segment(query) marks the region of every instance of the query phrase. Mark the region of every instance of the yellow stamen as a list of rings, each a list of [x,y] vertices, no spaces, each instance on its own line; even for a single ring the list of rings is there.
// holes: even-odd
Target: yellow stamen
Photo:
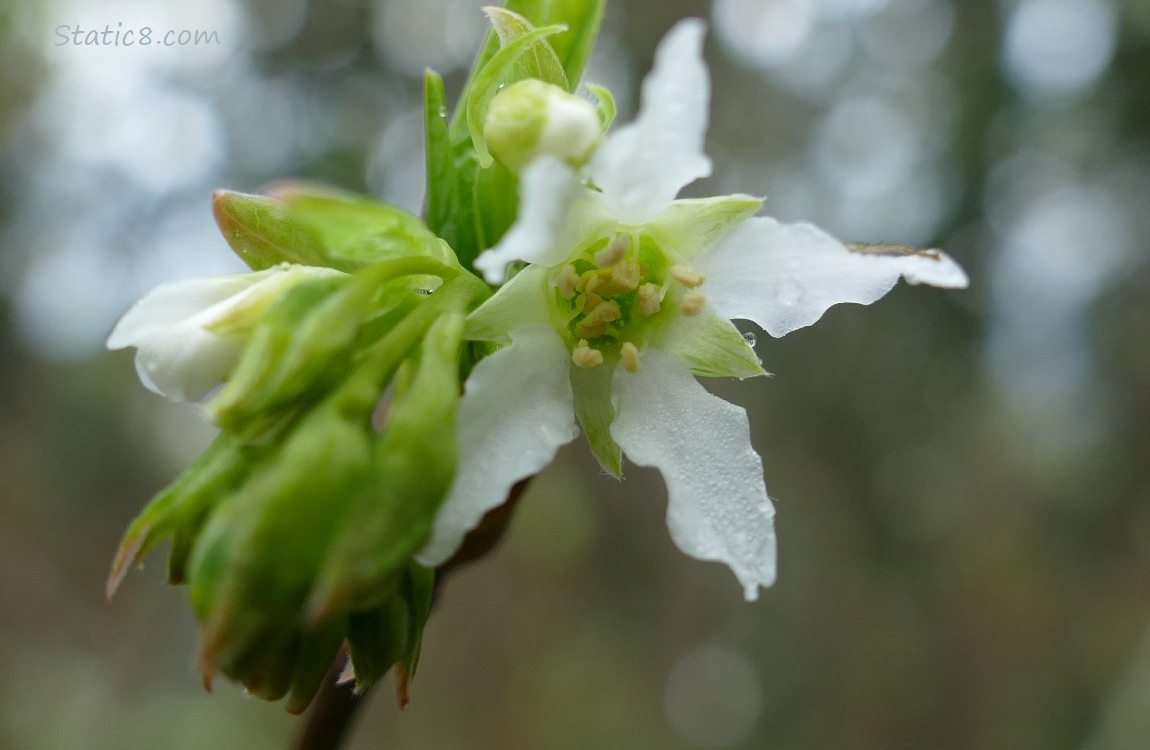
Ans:
[[[693,291],[684,295],[680,304],[680,311],[687,316],[692,316],[700,312],[705,304],[706,300],[706,296],[703,292]]]
[[[630,235],[624,234],[620,234],[613,239],[607,246],[596,253],[594,257],[597,265],[601,267],[605,267],[613,265],[624,258],[631,245],[631,239]]]
[[[675,279],[688,288],[695,288],[702,285],[705,280],[705,276],[684,265],[676,265],[671,268],[670,273]]]
[[[633,291],[638,287],[640,279],[640,271],[638,261],[631,259],[616,264],[612,269],[611,280],[614,286],[618,287],[620,291]]]
[[[577,366],[587,368],[603,364],[604,358],[601,351],[591,348],[585,339],[580,341],[574,349],[572,353],[572,360]]]
[[[640,367],[639,349],[631,342],[625,342],[620,349],[620,362],[624,369],[632,373],[636,373]]]
[[[568,264],[563,267],[555,279],[555,284],[563,298],[569,300],[573,298],[579,281],[579,276],[573,265]]]
[[[584,313],[590,313],[604,301],[600,295],[594,292],[592,292],[583,294],[583,307],[582,309]]]
[[[650,317],[660,311],[661,305],[661,290],[659,286],[653,283],[646,283],[639,286],[638,291],[639,302],[638,307],[639,313],[646,317]]]
[[[599,304],[581,321],[575,326],[575,333],[585,339],[595,338],[604,334],[608,324],[620,318],[621,314],[618,303],[613,300],[606,300]]]

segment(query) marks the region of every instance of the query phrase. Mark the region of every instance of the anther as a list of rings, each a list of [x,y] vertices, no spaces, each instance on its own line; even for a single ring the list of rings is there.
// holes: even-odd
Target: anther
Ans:
[[[582,338],[595,338],[604,334],[608,324],[620,318],[621,314],[618,303],[613,300],[607,300],[596,306],[575,328],[575,333]]]
[[[586,339],[582,339],[572,352],[572,360],[577,366],[587,368],[596,366],[602,364],[604,360],[602,352],[590,347]]]
[[[680,304],[680,311],[687,316],[692,316],[701,311],[706,301],[706,296],[703,292],[693,291],[684,295]]]
[[[563,267],[555,279],[555,284],[563,298],[569,300],[573,298],[580,279],[578,274],[573,265],[568,264]]]
[[[661,288],[657,285],[653,283],[645,283],[638,287],[638,309],[641,315],[649,317],[659,312],[661,305]]]
[[[620,362],[624,369],[632,373],[638,372],[640,365],[639,349],[631,342],[625,342],[620,349]]]
[[[596,264],[601,267],[605,267],[613,265],[622,259],[630,248],[631,244],[631,237],[627,234],[620,234],[615,237],[607,246],[596,253],[594,257]]]
[[[685,265],[675,265],[670,270],[671,275],[678,281],[685,286],[689,288],[695,288],[702,285],[705,280],[705,276],[701,273],[697,272]]]
[[[634,260],[627,260],[617,264],[612,268],[611,277],[611,281],[622,291],[633,291],[638,287],[640,279],[640,270],[638,262]]]

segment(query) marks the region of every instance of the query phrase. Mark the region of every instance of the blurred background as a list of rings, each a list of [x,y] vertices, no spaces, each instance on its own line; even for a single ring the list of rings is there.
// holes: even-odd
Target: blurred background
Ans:
[[[657,472],[631,467],[622,484],[601,476],[578,442],[535,482],[498,553],[451,578],[429,629],[411,706],[400,714],[389,688],[379,689],[355,729],[353,748],[608,748],[1150,748],[1150,87],[1150,4],[1143,0],[613,0],[586,79],[609,85],[629,120],[656,42],[680,16],[706,17],[714,91],[708,144],[716,176],[689,188],[689,194],[763,193],[772,216],[812,220],[844,239],[944,247],[971,272],[971,289],[957,293],[901,286],[873,307],[834,307],[817,326],[756,345],[774,379],[709,385],[748,409],[778,512],[780,581],[754,604],[745,603],[730,571],[680,555],[664,530],[665,492]],[[164,279],[240,270],[210,219],[211,189],[253,190],[277,176],[312,176],[418,209],[422,195],[421,70],[435,67],[456,93],[485,27],[479,0],[207,0],[195,3],[2,0],[0,29],[0,746],[14,750],[285,747],[297,720],[222,683],[205,695],[191,666],[197,631],[182,591],[165,587],[161,552],[107,604],[101,586],[120,533],[139,508],[204,447],[212,432],[194,409],[167,404],[138,385],[129,353],[101,349],[115,318],[142,292]],[[73,33],[153,28],[154,46],[84,46]],[[178,45],[180,30],[207,32],[202,44]]]

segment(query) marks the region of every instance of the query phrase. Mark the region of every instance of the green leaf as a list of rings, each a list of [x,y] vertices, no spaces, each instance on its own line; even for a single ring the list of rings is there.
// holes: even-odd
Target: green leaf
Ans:
[[[534,78],[570,91],[571,88],[561,63],[554,49],[545,39],[532,44],[518,61],[522,66],[527,77]],[[534,30],[534,26],[524,17],[507,9],[489,6],[484,8],[499,39],[501,47],[505,47]]]
[[[508,44],[495,53],[478,73],[469,91],[466,103],[466,114],[469,133],[480,164],[484,169],[492,165],[493,158],[488,151],[483,133],[483,119],[490,101],[501,85],[509,82],[509,74],[514,63],[532,48],[536,42],[565,30],[565,26],[551,25],[529,31]]]
[[[446,119],[446,98],[442,79],[435,71],[427,70],[424,77],[426,196],[424,212],[427,225],[437,236],[444,237],[443,228],[450,221],[456,179],[453,150]]]

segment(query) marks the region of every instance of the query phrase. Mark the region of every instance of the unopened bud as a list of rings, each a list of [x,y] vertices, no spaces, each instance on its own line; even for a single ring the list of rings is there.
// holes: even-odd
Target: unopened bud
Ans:
[[[508,86],[492,99],[485,118],[483,134],[491,153],[508,168],[516,172],[539,156],[548,155],[561,159],[574,166],[582,165],[602,140],[602,130],[596,110],[591,103],[560,88],[535,79],[526,79]]]

